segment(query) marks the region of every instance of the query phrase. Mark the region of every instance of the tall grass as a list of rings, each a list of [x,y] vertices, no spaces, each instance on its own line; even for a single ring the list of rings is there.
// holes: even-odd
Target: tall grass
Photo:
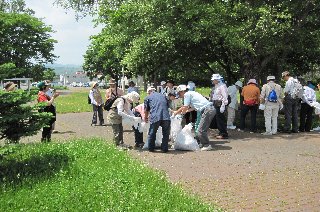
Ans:
[[[9,154],[4,154],[0,162],[0,199],[1,211],[215,211],[214,207],[204,203],[198,198],[185,193],[182,189],[168,182],[164,174],[153,170],[129,156],[126,152],[120,151],[113,146],[100,139],[93,139],[89,140],[81,140],[65,143],[53,143],[11,147]]]

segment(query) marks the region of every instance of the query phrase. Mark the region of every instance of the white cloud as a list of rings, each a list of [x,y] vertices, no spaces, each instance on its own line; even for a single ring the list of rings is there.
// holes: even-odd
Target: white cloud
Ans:
[[[53,30],[57,31],[51,36],[59,42],[55,46],[55,55],[60,56],[55,63],[68,64],[74,64],[81,65],[83,62],[83,56],[90,42],[89,39],[90,36],[98,33],[101,31],[101,27],[94,28],[92,21],[92,17],[86,17],[77,21],[75,17],[75,13],[70,10],[66,11],[66,10],[53,4],[55,0],[25,0],[27,7],[35,11],[35,16],[39,18],[43,18],[44,23],[52,26]]]

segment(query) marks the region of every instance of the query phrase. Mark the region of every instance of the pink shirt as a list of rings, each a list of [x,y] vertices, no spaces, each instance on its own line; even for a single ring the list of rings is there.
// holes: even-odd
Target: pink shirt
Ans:
[[[138,105],[133,109],[136,111],[140,113],[143,121],[144,121],[145,115],[144,107],[144,103]]]

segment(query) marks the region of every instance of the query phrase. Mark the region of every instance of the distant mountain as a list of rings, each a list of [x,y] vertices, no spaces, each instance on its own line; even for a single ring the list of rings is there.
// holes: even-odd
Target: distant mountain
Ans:
[[[78,65],[66,64],[47,64],[46,67],[48,68],[52,68],[55,72],[57,75],[61,75],[67,73],[67,74],[71,74],[76,72],[83,71],[82,66]]]

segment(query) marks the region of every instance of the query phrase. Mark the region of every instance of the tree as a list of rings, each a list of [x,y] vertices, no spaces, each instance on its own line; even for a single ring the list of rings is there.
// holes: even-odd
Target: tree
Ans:
[[[46,113],[39,113],[38,110],[44,106],[34,105],[32,103],[34,96],[27,92],[20,90],[16,91],[10,92],[0,91],[0,139],[6,139],[10,143],[18,143],[21,137],[33,135],[35,134],[49,121],[52,114]]]

